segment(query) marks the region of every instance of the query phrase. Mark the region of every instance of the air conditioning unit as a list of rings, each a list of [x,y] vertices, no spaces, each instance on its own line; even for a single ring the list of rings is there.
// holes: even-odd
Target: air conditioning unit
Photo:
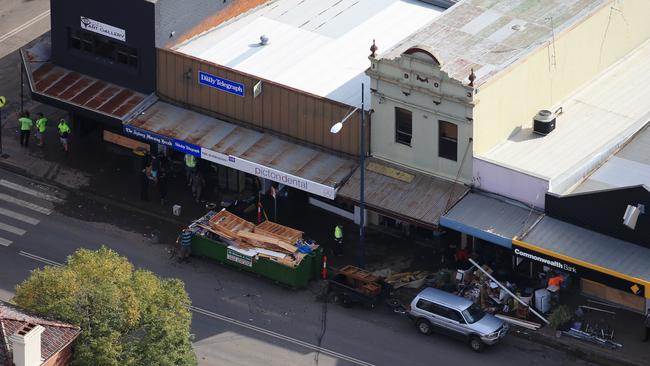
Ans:
[[[545,136],[551,132],[555,129],[556,121],[556,115],[552,112],[548,110],[541,110],[533,117],[533,132]]]

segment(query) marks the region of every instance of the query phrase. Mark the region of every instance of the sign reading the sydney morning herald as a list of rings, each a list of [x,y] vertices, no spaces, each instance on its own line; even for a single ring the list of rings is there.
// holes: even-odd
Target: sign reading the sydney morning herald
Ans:
[[[115,39],[126,42],[126,30],[119,28],[85,17],[81,16],[80,19],[80,23],[81,28],[96,33]]]
[[[244,97],[245,93],[245,88],[244,84],[239,83],[215,76],[205,72],[199,71],[198,74],[198,78],[199,84],[204,85],[211,87],[242,97]]]
[[[145,140],[173,148],[173,149],[183,153],[193,155],[197,157],[201,157],[201,147],[179,140],[160,135],[128,125],[124,125],[123,129],[125,134]]]

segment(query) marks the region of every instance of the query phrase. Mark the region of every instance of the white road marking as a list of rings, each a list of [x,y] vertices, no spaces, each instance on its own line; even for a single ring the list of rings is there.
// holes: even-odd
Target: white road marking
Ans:
[[[5,34],[1,36],[0,37],[0,42],[4,42],[7,39],[11,37],[28,28],[39,21],[49,16],[50,14],[50,10],[48,10],[44,12],[28,21],[12,30]]]
[[[12,241],[5,239],[0,237],[0,245],[4,246],[8,246],[12,244]]]
[[[21,236],[25,234],[27,232],[26,231],[20,228],[7,224],[0,222],[0,230],[2,230]]]
[[[0,207],[0,215],[2,215],[7,216],[12,218],[32,225],[36,225],[40,222],[39,220],[26,215],[21,214],[4,208]]]
[[[19,255],[38,261],[45,263],[45,264],[60,267],[64,265],[61,263],[44,258],[27,252],[21,251],[20,250]]]
[[[1,200],[20,206],[24,207],[43,214],[48,215],[52,214],[52,210],[40,206],[32,203],[15,198],[6,194],[0,193],[0,200]]]
[[[319,352],[323,354],[349,362],[357,365],[366,366],[375,366],[373,364],[333,351],[288,336],[253,325],[222,315],[203,309],[194,306],[190,306],[191,311],[210,317],[260,333],[291,343]]]
[[[49,194],[34,190],[12,182],[0,178],[0,185],[17,191],[21,192],[49,201],[53,202],[62,203],[63,201],[62,199]]]
[[[194,306],[190,306],[189,309],[194,312],[235,325],[291,343],[333,357],[361,366],[375,366],[374,364],[367,362],[324,348],[269,330],[250,324]],[[19,255],[54,266],[63,266],[63,264],[26,252],[20,250]]]

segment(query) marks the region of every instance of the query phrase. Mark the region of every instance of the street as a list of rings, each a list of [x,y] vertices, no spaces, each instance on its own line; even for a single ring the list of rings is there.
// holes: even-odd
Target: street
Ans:
[[[138,267],[148,269],[162,276],[182,278],[193,303],[194,318],[191,331],[195,334],[194,344],[201,365],[429,365],[433,364],[498,365],[518,363],[533,365],[572,365],[585,363],[552,349],[525,341],[514,336],[508,336],[503,343],[480,354],[473,353],[466,344],[435,335],[428,337],[421,336],[407,319],[381,307],[373,310],[358,307],[347,309],[316,301],[319,285],[315,282],[308,290],[296,291],[287,289],[258,277],[194,257],[189,264],[180,264],[169,258],[168,249],[176,229],[170,225],[116,208],[86,200],[73,193],[30,180],[6,171],[0,171],[0,299],[9,301],[16,285],[29,276],[30,270],[46,265],[57,265],[65,262],[67,256],[79,247],[95,249],[104,244],[125,256]],[[151,232],[159,233],[152,239]]]

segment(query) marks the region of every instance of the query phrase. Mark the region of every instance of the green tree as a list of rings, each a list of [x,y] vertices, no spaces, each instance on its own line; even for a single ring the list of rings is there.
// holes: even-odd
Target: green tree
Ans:
[[[161,279],[151,272],[143,270],[135,270],[132,264],[124,257],[105,247],[95,251],[80,249],[68,258],[67,265],[60,267],[47,267],[33,271],[30,277],[17,287],[14,302],[18,305],[43,315],[53,317],[80,326],[82,332],[75,349],[73,365],[128,366],[158,365],[165,366],[196,365],[197,361],[192,349],[190,332],[191,314],[189,310],[190,300],[181,281],[176,279]]]

